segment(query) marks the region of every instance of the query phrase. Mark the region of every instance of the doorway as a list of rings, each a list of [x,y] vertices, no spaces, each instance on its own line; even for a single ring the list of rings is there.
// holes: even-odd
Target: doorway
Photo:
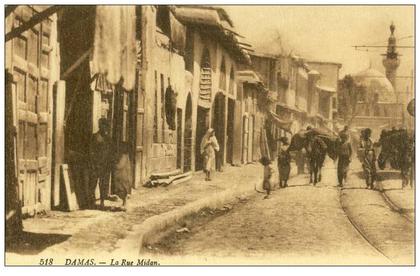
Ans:
[[[226,137],[225,130],[225,97],[220,91],[216,96],[214,101],[213,108],[213,115],[212,126],[215,131],[215,135],[217,140],[219,144],[219,150],[216,154],[216,170],[221,171],[224,164],[224,153],[225,147],[224,149],[225,135]]]
[[[200,150],[200,147],[201,141],[207,130],[209,126],[209,109],[199,106],[197,108],[197,113],[196,134],[196,143],[195,141],[196,147],[195,170],[197,171],[203,169],[202,158]]]
[[[245,115],[243,117],[243,134],[242,132],[243,137],[242,158],[242,162],[245,164],[249,163],[248,162],[248,129],[249,125],[248,121],[248,117],[249,116]]]
[[[187,98],[187,100],[185,110],[184,134],[184,161],[183,172],[187,172],[191,170],[192,152],[192,106],[191,95],[189,94]]]
[[[182,165],[182,109],[178,108],[177,109],[177,114],[176,112],[177,120],[177,159],[176,163],[177,165],[177,169],[181,169]]]
[[[227,126],[227,133],[226,137],[227,141],[226,146],[227,155],[226,158],[226,162],[233,165],[233,146],[235,141],[234,136],[234,119],[235,109],[234,111],[235,104],[235,100],[231,99],[228,99],[228,105]]]
[[[254,141],[255,137],[254,136],[254,132],[255,116],[253,115],[251,115],[249,119],[248,139],[248,162],[252,162],[255,161],[254,156]]]

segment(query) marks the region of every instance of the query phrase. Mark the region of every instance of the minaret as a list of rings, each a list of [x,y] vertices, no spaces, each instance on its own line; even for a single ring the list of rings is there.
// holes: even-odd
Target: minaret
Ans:
[[[386,74],[386,76],[391,83],[394,89],[395,92],[396,90],[396,76],[397,68],[399,67],[400,63],[396,49],[396,39],[394,35],[395,25],[391,22],[390,28],[391,34],[388,40],[388,45],[386,54],[384,54],[385,58],[383,60],[383,64],[385,68]]]

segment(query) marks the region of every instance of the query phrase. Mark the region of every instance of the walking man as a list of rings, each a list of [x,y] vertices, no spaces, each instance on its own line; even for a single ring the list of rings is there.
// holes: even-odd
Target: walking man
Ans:
[[[338,160],[337,173],[339,185],[337,186],[342,187],[343,187],[343,181],[347,182],[347,174],[349,166],[351,161],[352,149],[350,144],[348,140],[348,136],[346,132],[342,131],[341,133],[340,131],[340,144],[338,148]]]
[[[367,189],[374,189],[374,183],[376,179],[376,155],[372,140],[370,139],[371,135],[371,130],[372,129],[368,128],[361,131],[361,139],[359,148],[363,153],[363,160],[362,165],[364,172]]]

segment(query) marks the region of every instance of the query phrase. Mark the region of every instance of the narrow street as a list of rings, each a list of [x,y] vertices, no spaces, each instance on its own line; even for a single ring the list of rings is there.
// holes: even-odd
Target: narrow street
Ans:
[[[295,177],[291,180],[288,188],[275,191],[270,199],[264,201],[262,194],[253,195],[248,202],[239,204],[233,207],[231,211],[204,223],[192,223],[189,233],[175,233],[149,248],[148,252],[157,259],[165,259],[169,254],[172,258],[178,256],[200,258],[205,262],[210,260],[223,263],[236,262],[239,255],[239,261],[263,264],[347,264],[376,264],[411,263],[406,253],[402,259],[397,257],[401,250],[412,244],[413,236],[412,229],[406,232],[410,238],[406,239],[393,248],[392,254],[385,256],[375,248],[379,244],[381,248],[386,244],[382,238],[385,234],[389,240],[394,237],[402,218],[389,209],[382,208],[382,214],[378,217],[377,211],[371,214],[379,218],[388,217],[380,226],[375,228],[375,236],[373,245],[365,240],[348,219],[340,201],[340,191],[336,186],[334,166],[331,162],[328,167],[323,169],[323,181],[316,186],[308,185],[308,175],[302,175]],[[371,228],[376,221],[368,222],[371,215],[366,211],[363,223],[365,228]],[[380,197],[379,192],[365,190],[364,188],[359,191],[370,197]],[[365,206],[364,197],[354,198],[347,193],[347,198],[358,201],[360,206]],[[356,176],[352,174],[348,181],[355,181]],[[412,252],[408,250],[408,255],[412,257]],[[354,206],[350,206],[351,211],[355,210]],[[395,257],[389,260],[389,256]]]

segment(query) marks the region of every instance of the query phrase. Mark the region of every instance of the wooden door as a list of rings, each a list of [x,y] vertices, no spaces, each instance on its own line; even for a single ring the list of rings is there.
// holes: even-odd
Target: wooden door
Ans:
[[[253,154],[254,132],[254,120],[255,118],[253,114],[249,119],[248,137],[248,162],[253,162]]]
[[[254,116],[253,117],[254,124],[253,133],[253,159],[254,161],[258,161],[261,157],[260,145],[261,129],[261,116],[262,115],[258,114]]]
[[[176,112],[177,120],[177,157],[176,161],[177,159],[176,165],[177,163],[177,169],[181,169],[182,167],[182,109],[178,108],[177,109],[177,114]]]
[[[192,108],[191,95],[189,94],[187,98],[187,100],[185,112],[184,133],[184,154],[183,159],[184,157],[184,161],[183,172],[187,172],[191,170],[192,156]]]
[[[244,164],[247,164],[248,162],[248,155],[249,149],[248,151],[249,143],[249,127],[248,116],[246,115],[244,115],[243,120],[243,143],[242,160]]]
[[[47,19],[24,33],[12,41],[12,60],[13,88],[17,95],[16,107],[17,113],[19,183],[19,197],[22,203],[22,213],[32,215],[39,211],[50,208],[50,171],[51,123],[50,115],[51,111],[50,97],[52,89],[50,78],[50,35],[51,21]],[[16,15],[14,22],[15,27],[23,23],[22,18]],[[20,16],[23,16],[30,11],[20,9]]]
[[[215,98],[213,106],[212,127],[215,131],[215,135],[219,145],[219,150],[216,154],[216,170],[221,170],[224,163],[223,157],[224,155],[225,135],[226,137],[225,130],[225,97],[220,91]]]
[[[238,100],[235,101],[234,116],[234,122],[233,149],[233,161],[234,165],[239,165],[241,164],[242,156],[242,138],[243,140],[242,133],[242,102]]]
[[[227,147],[226,152],[227,150],[227,158],[226,156],[227,163],[233,164],[233,159],[234,129],[234,113],[235,113],[234,109],[235,105],[235,101],[231,99],[228,99],[228,104],[227,125],[227,134],[226,132],[227,141],[226,143]]]

